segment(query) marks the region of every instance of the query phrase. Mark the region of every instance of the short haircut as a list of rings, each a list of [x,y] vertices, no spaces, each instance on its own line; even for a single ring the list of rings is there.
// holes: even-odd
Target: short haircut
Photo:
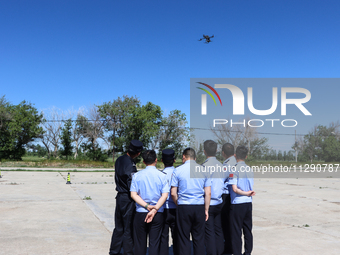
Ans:
[[[162,159],[162,163],[163,162],[165,167],[168,167],[173,166],[174,162],[175,159],[168,159],[166,160]]]
[[[217,147],[217,143],[212,140],[206,140],[204,143],[204,150],[207,156],[214,156],[216,155]]]
[[[238,146],[236,150],[236,158],[242,160],[246,159],[246,157],[248,153],[248,151],[247,147],[246,147],[242,145],[243,146]]]
[[[156,161],[157,155],[156,157],[156,152],[153,150],[147,150],[142,153],[142,157],[145,164],[148,165],[152,164]]]
[[[130,157],[134,158],[133,157],[137,156],[139,152],[137,152],[134,150],[130,148],[128,148],[128,151],[127,151],[130,156]]]
[[[185,158],[189,158],[194,159],[196,158],[196,154],[194,150],[195,149],[193,149],[189,147],[187,148],[183,151],[183,156],[184,154]]]
[[[226,143],[222,146],[222,150],[227,157],[229,157],[235,154],[235,150],[233,145],[230,143]]]

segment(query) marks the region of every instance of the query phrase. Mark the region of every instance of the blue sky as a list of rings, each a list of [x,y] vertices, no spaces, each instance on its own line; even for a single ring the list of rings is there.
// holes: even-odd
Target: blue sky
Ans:
[[[85,0],[59,1],[0,1],[0,35],[0,73],[1,95],[5,95],[8,100],[15,104],[25,100],[32,102],[39,109],[46,109],[54,106],[65,110],[95,104],[100,104],[124,95],[137,96],[144,103],[150,101],[161,106],[165,113],[177,108],[190,115],[190,78],[236,78],[271,77],[275,78],[292,77],[339,77],[340,41],[339,25],[340,1],[247,0],[191,1],[133,1],[112,0],[102,1]],[[334,85],[320,88],[310,87],[321,100],[312,100],[313,108],[322,109],[324,122],[328,124],[331,119],[338,120],[339,105],[336,101],[340,88]],[[203,34],[215,35],[210,44],[197,41]],[[312,127],[305,126],[306,132]]]

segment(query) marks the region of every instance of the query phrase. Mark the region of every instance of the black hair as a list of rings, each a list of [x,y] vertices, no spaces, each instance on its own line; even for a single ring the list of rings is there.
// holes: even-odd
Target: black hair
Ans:
[[[247,147],[246,147],[242,145],[243,146],[238,146],[236,150],[236,158],[241,160],[245,160],[248,153],[248,151]]]
[[[131,158],[133,158],[138,155],[139,152],[137,152],[134,150],[130,148],[129,147],[127,153],[129,154]]]
[[[165,167],[169,167],[173,166],[174,162],[174,159],[168,159],[166,160],[162,159],[162,163],[163,162]]]
[[[206,140],[204,143],[204,150],[207,156],[214,156],[216,155],[217,147],[217,143],[211,140]]]
[[[157,155],[156,157],[156,152],[153,150],[147,150],[142,153],[142,157],[145,164],[148,165],[152,164],[156,161]]]
[[[195,150],[189,147],[187,148],[183,151],[183,156],[184,154],[185,158],[189,158],[194,159],[196,158],[196,155]]]
[[[235,150],[233,145],[230,143],[226,143],[222,146],[222,150],[227,157],[229,157],[235,154],[234,150]]]

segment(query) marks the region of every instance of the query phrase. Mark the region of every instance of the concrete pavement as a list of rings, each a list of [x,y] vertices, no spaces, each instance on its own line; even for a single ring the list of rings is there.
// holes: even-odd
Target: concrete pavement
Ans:
[[[2,171],[2,177],[0,181],[0,254],[9,255],[31,255],[50,254],[95,255],[108,254],[113,224],[113,216],[115,201],[114,172],[71,172],[71,185],[66,185],[67,172],[40,172]],[[255,188],[256,194],[253,205],[253,220],[254,248],[253,255],[272,254],[280,255],[293,254],[338,254],[340,247],[340,179],[334,178],[315,179],[265,178],[255,180]]]

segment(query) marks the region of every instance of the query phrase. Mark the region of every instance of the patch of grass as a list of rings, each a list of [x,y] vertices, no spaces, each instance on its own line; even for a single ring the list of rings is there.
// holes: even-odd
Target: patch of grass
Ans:
[[[70,160],[62,159],[49,159],[36,156],[24,156],[21,161],[5,160],[1,160],[1,166],[6,167],[49,167],[72,168],[80,167],[83,168],[114,168],[114,163],[111,156],[104,162],[93,161],[89,160],[77,159],[68,159]],[[265,165],[278,166],[283,165],[281,166],[299,165],[310,164],[310,162],[281,161],[276,161],[272,160],[268,161],[264,160],[246,160],[246,163],[250,166],[261,166]],[[182,161],[179,157],[174,164],[174,168],[182,164]],[[163,169],[164,167],[163,163],[159,161],[157,164],[157,169]],[[136,165],[140,169],[144,169],[145,165],[141,162]],[[313,164],[321,164],[326,163],[323,161],[318,161]],[[327,162],[327,164],[332,164],[337,162]],[[117,155],[117,157],[121,155],[119,152]],[[326,178],[332,178],[331,176]]]
[[[44,158],[36,156],[26,156],[22,157],[22,160],[28,162],[40,162],[44,160]]]
[[[306,227],[310,227],[310,225],[306,224],[305,224],[301,226],[299,225],[297,226],[293,225],[293,227],[298,227],[299,228]]]
[[[89,196],[86,196],[82,199],[85,200],[91,200],[93,199]]]
[[[1,169],[1,171],[16,171],[21,172],[19,171],[25,172],[23,171],[36,172],[56,172],[60,173],[65,172],[114,172],[114,170],[94,170],[88,169],[90,170],[84,170],[80,171],[76,169],[69,169],[65,168],[65,170],[33,170],[29,168],[21,168],[19,169]]]
[[[1,166],[6,167],[45,167],[72,168],[113,168],[113,162],[107,161],[103,162],[87,160],[77,159],[68,159],[70,160],[62,159],[50,159],[42,158],[35,156],[24,156],[21,161],[5,160],[1,160]]]

